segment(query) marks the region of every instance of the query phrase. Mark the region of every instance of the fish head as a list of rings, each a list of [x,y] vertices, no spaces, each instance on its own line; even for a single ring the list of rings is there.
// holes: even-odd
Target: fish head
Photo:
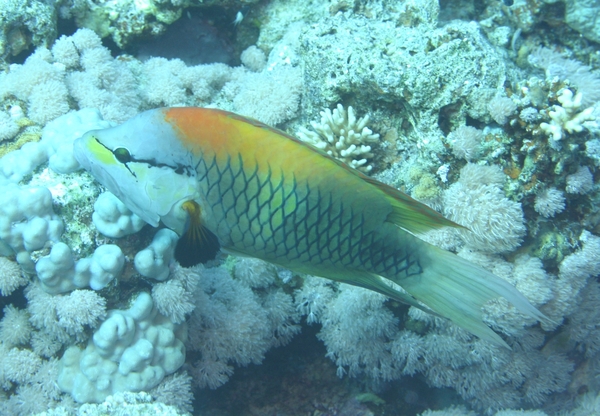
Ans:
[[[89,131],[74,142],[74,155],[83,168],[125,204],[130,210],[152,226],[158,226],[160,221],[181,236],[189,223],[189,213],[181,207],[185,202],[197,199],[197,182],[194,156],[177,137],[171,125],[165,122],[163,108],[144,112],[118,126],[105,129]]]

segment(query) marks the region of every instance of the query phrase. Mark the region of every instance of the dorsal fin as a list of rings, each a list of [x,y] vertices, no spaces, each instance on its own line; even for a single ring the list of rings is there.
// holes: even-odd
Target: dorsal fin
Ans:
[[[458,228],[464,228],[464,227],[446,218],[426,205],[417,201],[406,194],[390,186],[380,182],[363,174],[359,175],[367,182],[384,192],[388,197],[389,202],[392,204],[393,210],[386,219],[386,221],[393,223],[409,232],[416,234],[421,234],[431,230],[441,228],[447,226]]]
[[[388,201],[392,206],[392,211],[385,220],[393,223],[409,232],[416,234],[422,234],[433,229],[437,229],[446,226],[460,228],[464,227],[447,219],[437,212],[424,204],[417,201],[400,191],[390,186],[376,180],[349,166],[325,152],[278,129],[267,125],[259,121],[232,113],[228,113],[229,117],[270,131],[311,149],[370,184],[382,191],[386,194]]]

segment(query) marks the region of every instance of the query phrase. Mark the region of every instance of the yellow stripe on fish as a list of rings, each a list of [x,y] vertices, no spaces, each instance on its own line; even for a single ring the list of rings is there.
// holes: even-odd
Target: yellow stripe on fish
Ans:
[[[490,299],[503,296],[525,313],[539,319],[546,319],[516,289],[503,280],[457,256],[426,243],[414,235],[435,228],[458,225],[395,189],[370,178],[281,131],[235,114],[215,109],[191,108],[166,108],[147,111],[116,127],[87,133],[75,142],[75,154],[79,162],[134,212],[155,227],[161,222],[182,236],[190,223],[197,222],[214,234],[223,248],[229,252],[256,257],[295,270],[371,289],[398,300],[448,318],[479,336],[501,345],[507,344],[482,322],[482,305]],[[408,294],[393,289],[389,282],[400,285]]]

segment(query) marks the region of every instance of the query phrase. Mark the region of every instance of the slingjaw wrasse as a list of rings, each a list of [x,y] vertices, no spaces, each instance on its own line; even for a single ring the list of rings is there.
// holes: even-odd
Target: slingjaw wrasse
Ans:
[[[457,225],[397,190],[370,178],[283,132],[247,118],[220,110],[199,108],[164,108],[147,111],[116,127],[88,132],[75,142],[75,154],[82,166],[144,220],[155,227],[161,222],[182,236],[190,227],[204,227],[214,235],[223,249],[229,252],[255,257],[301,272],[363,287],[447,318],[480,337],[502,345],[507,344],[482,322],[482,305],[490,299],[504,297],[524,313],[540,320],[547,319],[507,282],[459,257],[422,241],[416,236],[431,229]],[[397,291],[388,282],[401,286],[406,292]]]

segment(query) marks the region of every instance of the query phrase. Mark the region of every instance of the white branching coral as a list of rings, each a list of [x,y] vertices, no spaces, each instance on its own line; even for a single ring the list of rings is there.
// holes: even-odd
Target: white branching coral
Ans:
[[[85,327],[95,328],[106,316],[106,300],[95,292],[90,290],[75,290],[67,296],[61,296],[60,301],[56,303],[56,313],[58,317],[58,324],[64,328],[70,335],[79,335],[84,331]]]
[[[311,131],[305,128],[301,127],[297,134],[298,138],[311,144],[337,159],[356,169],[366,172],[372,171],[372,166],[368,162],[373,156],[370,144],[378,142],[379,134],[375,134],[366,126],[369,120],[369,114],[357,119],[352,107],[348,106],[347,112],[342,105],[338,104],[335,110],[326,109],[320,112],[321,116],[321,122],[312,121],[311,125],[315,131]]]
[[[409,309],[408,317],[401,325],[383,296],[359,288],[339,284],[336,290],[327,290],[332,284],[323,284],[320,291],[310,277],[308,281],[320,296],[310,299],[304,288],[297,293],[296,300],[298,309],[308,312],[307,303],[315,303],[320,311],[315,321],[322,324],[318,337],[324,341],[328,357],[335,361],[339,375],[346,374],[353,376],[366,375],[376,380],[392,380],[420,372],[430,386],[453,388],[475,408],[492,410],[503,407],[517,407],[528,401],[540,405],[553,393],[564,390],[569,381],[569,374],[574,365],[564,356],[539,351],[544,342],[542,330],[526,328],[535,323],[507,305],[496,302],[485,306],[486,320],[496,330],[507,335],[514,350],[503,349],[477,338],[449,321],[426,313],[413,307]],[[491,270],[508,279],[536,305],[546,304],[553,295],[553,278],[544,272],[540,259],[519,255],[514,264],[488,254],[476,253]]]
[[[582,102],[583,95],[580,91],[574,96],[572,91],[566,88],[562,90],[557,98],[561,105],[554,105],[552,110],[547,113],[551,119],[550,123],[541,123],[540,127],[551,139],[550,144],[556,148],[560,147],[557,142],[561,140],[566,133],[572,133],[581,132],[584,128],[588,128],[596,125],[594,113],[594,107],[589,107],[579,112]]]
[[[253,288],[264,288],[275,282],[277,275],[277,270],[275,266],[259,259],[251,258],[245,258],[241,257],[237,259],[234,270],[234,277],[240,280],[250,287]]]
[[[586,107],[589,106],[600,100],[600,78],[593,72],[591,67],[573,59],[568,59],[564,57],[559,53],[551,49],[543,47],[539,47],[531,52],[528,58],[529,63],[538,68],[544,69],[547,79],[551,79],[557,77],[562,80],[569,80],[570,84],[583,94],[582,106]]]
[[[394,333],[398,319],[388,310],[382,307],[387,298],[380,294],[348,285],[341,285],[340,294],[327,306],[325,316],[321,322],[323,326],[318,336],[324,343],[328,350],[328,356],[335,361],[337,368],[337,373],[340,378],[347,372],[351,376],[356,376],[364,372],[375,378],[389,380],[398,376],[397,372],[392,363],[387,344]],[[340,337],[340,331],[346,336]]]
[[[566,176],[566,192],[573,194],[585,194],[592,190],[594,184],[593,181],[593,176],[588,167],[586,166],[580,166],[575,173]]]
[[[258,364],[263,360],[265,352],[272,347],[286,344],[299,329],[296,325],[300,317],[295,311],[292,298],[276,287],[262,288],[260,294],[254,292],[243,282],[232,277],[226,268],[217,268],[201,269],[201,279],[194,299],[196,307],[189,321],[189,329],[188,350],[200,352],[201,359],[195,362],[190,370],[191,374],[200,388],[208,387],[214,389],[226,382],[234,370],[230,364],[245,365],[252,363]]]
[[[195,308],[195,304],[193,298],[193,293],[198,284],[200,277],[196,269],[190,268],[183,268],[179,264],[175,263],[170,269],[169,279],[165,282],[154,284],[152,291],[152,298],[159,312],[163,315],[171,319],[172,323],[181,323],[185,321],[187,315],[191,313]]]
[[[31,381],[33,376],[42,364],[42,360],[32,351],[25,349],[12,348],[8,353],[1,358],[0,366],[2,366],[4,377],[14,383],[25,383]]]
[[[184,371],[180,371],[164,378],[161,383],[150,391],[150,393],[155,401],[176,407],[182,411],[189,412],[193,412],[192,402],[194,398],[192,391],[192,377]]]
[[[33,283],[28,286],[25,290],[25,295],[28,300],[27,309],[30,316],[30,322],[37,331],[33,332],[31,342],[33,348],[36,353],[49,357],[54,355],[63,345],[72,341],[71,336],[64,326],[69,321],[63,321],[63,324],[59,323],[59,318],[57,312],[57,304],[64,301],[67,296],[58,295],[54,296],[47,293],[43,290],[39,284]],[[84,332],[80,332],[75,335],[84,336]],[[63,309],[67,307],[66,304]]]
[[[518,247],[526,231],[521,204],[506,198],[500,182],[505,180],[505,176],[500,167],[496,166],[482,166],[474,164],[468,164],[461,169],[459,181],[448,188],[443,194],[444,212],[448,218],[469,228],[458,231],[460,236],[467,246],[480,251],[500,253],[511,251]]]
[[[600,272],[600,265],[597,259],[600,258],[600,237],[584,230],[579,237],[581,248],[568,256],[560,263],[557,284],[554,297],[544,309],[544,313],[551,319],[557,322],[561,322],[564,316],[567,316],[573,313],[579,308],[581,291],[588,283],[592,277],[597,276]]]
[[[12,305],[8,305],[3,309],[4,316],[0,322],[0,339],[7,347],[26,344],[30,338],[32,329],[31,325],[29,322],[29,316],[26,311],[16,308]]]
[[[489,102],[487,107],[490,115],[496,122],[501,125],[505,124],[508,120],[508,118],[514,114],[517,108],[517,105],[510,98],[506,97],[495,97]]]
[[[154,284],[152,291],[152,297],[155,302],[157,308],[161,314],[171,319],[172,323],[180,323],[184,321],[187,314],[191,313],[195,306],[193,302],[191,293],[186,291],[184,287],[180,282],[173,280],[169,280],[165,282]]]
[[[22,271],[19,265],[5,257],[0,257],[0,294],[3,296],[8,296],[19,287],[28,283],[29,281]]]
[[[478,158],[481,152],[481,142],[485,136],[482,131],[470,126],[461,126],[449,134],[448,140],[456,157],[470,161]]]
[[[565,198],[563,192],[555,188],[548,188],[537,194],[534,201],[534,210],[546,218],[550,218],[563,211],[565,207]]]
[[[303,282],[302,288],[295,293],[295,299],[298,311],[305,316],[308,324],[319,322],[322,318],[324,311],[329,303],[335,297],[335,292],[333,286],[337,284],[318,277],[306,276]]]

